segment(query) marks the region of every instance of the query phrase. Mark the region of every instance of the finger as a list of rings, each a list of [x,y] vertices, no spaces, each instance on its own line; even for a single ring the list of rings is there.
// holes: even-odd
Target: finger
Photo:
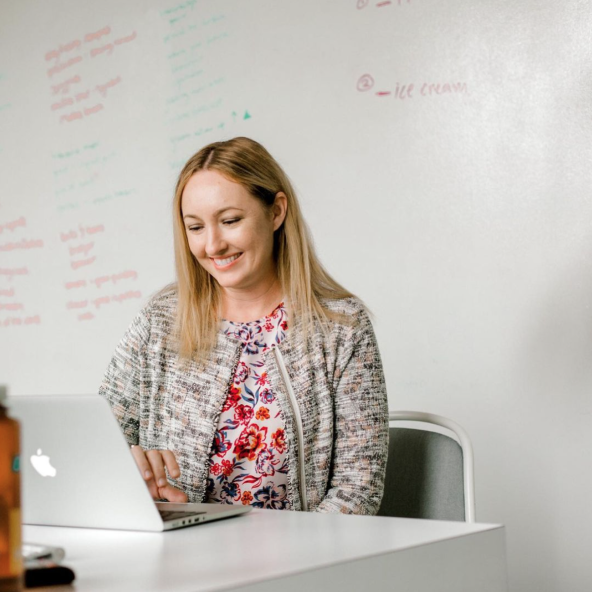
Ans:
[[[157,487],[161,488],[166,486],[168,482],[167,482],[164,463],[161,450],[150,450],[146,452],[146,455],[155,479]]]
[[[174,454],[171,450],[162,450],[162,456],[168,473],[172,478],[177,479],[180,475],[180,470]]]
[[[165,499],[170,502],[181,503],[187,503],[188,499],[186,494],[182,491],[169,484],[164,487],[158,488],[158,494],[161,499]]]
[[[137,465],[143,477],[146,481],[150,481],[154,476],[149,462],[142,447],[138,445],[134,445],[131,447],[131,451]]]

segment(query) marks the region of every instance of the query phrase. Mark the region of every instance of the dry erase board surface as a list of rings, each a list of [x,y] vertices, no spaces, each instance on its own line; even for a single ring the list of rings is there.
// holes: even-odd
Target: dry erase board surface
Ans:
[[[206,143],[243,134],[262,142],[281,163],[296,186],[321,259],[338,280],[363,299],[372,311],[386,372],[391,408],[429,411],[453,418],[467,429],[475,445],[478,520],[507,523],[511,583],[516,591],[588,590],[592,577],[586,555],[591,547],[589,452],[592,446],[592,9],[588,2],[436,0],[261,0],[23,1],[0,4],[0,380],[14,394],[95,393],[114,348],[132,318],[154,292],[174,279],[170,208],[175,180],[185,160]]]

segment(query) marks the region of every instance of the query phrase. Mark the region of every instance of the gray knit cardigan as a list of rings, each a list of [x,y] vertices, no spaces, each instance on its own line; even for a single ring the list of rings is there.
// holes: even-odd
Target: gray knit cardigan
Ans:
[[[366,514],[377,514],[382,497],[388,446],[388,407],[382,365],[372,325],[362,304],[355,298],[323,302],[329,309],[345,314],[352,320],[351,324],[331,322],[330,331],[324,333],[318,325],[305,338],[297,319],[292,319],[284,342],[266,352],[265,362],[271,386],[281,407],[286,427],[289,461],[287,494],[293,510]],[[181,471],[179,479],[169,479],[170,483],[186,493],[190,502],[204,501],[212,445],[220,414],[240,356],[241,346],[238,341],[219,332],[216,344],[204,366],[180,361],[171,337],[175,318],[177,298],[175,290],[155,296],[133,321],[118,346],[105,374],[99,393],[107,398],[129,444],[139,444],[145,449],[168,449],[174,452]]]

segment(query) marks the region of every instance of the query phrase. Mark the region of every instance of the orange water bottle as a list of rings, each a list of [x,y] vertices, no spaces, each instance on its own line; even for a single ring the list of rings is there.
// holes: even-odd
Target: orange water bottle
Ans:
[[[20,475],[19,469],[20,431],[18,422],[8,416],[5,404],[7,393],[5,387],[0,386],[0,592],[13,592],[22,590],[23,582],[23,569],[21,553]]]

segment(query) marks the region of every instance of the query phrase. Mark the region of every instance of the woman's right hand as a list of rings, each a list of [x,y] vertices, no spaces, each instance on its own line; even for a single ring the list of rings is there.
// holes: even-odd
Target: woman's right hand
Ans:
[[[168,450],[144,450],[140,445],[132,445],[131,450],[132,454],[148,487],[152,498],[156,500],[165,499],[170,502],[185,503],[188,501],[187,495],[179,489],[172,486],[168,481],[166,475],[166,470],[171,478],[177,479],[180,475],[180,470],[172,451]]]

